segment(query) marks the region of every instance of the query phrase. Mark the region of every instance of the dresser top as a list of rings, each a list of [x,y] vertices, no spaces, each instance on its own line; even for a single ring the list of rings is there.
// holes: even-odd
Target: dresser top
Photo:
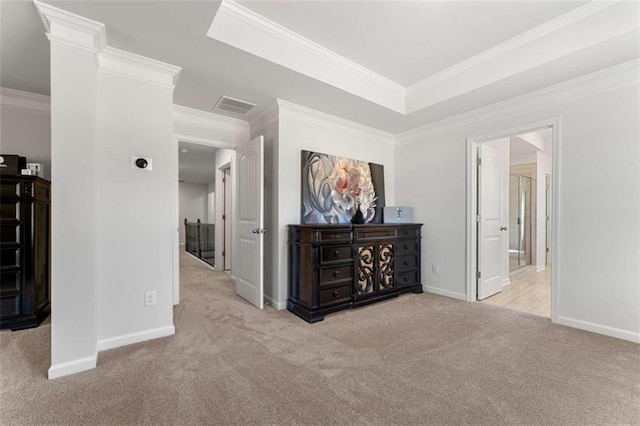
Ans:
[[[393,227],[410,226],[414,227],[423,225],[420,223],[368,223],[366,224],[291,224],[287,226],[292,227],[304,228],[327,229],[335,228],[339,229],[361,228],[378,227]]]

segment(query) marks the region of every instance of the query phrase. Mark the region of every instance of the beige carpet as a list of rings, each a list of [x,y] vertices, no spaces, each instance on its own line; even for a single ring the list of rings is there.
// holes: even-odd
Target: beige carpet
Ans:
[[[188,257],[182,257],[182,301],[175,313],[177,335],[101,353],[95,370],[50,381],[45,378],[49,362],[49,325],[23,332],[0,332],[1,362],[0,423],[5,424],[375,424],[640,424],[640,347],[635,344],[551,324],[547,319],[479,303],[471,304],[432,295],[405,295],[390,301],[328,316],[324,322],[310,325],[287,312],[267,308],[261,312],[234,295],[233,284],[225,274],[212,272]]]

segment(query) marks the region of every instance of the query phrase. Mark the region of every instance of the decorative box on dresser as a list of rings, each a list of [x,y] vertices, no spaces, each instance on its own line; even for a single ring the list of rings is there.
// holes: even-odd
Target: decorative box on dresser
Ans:
[[[8,328],[15,330],[38,326],[50,313],[50,182],[36,176],[11,176],[1,175],[0,180],[1,229],[0,240],[1,255],[0,308],[0,328]]]
[[[406,292],[422,293],[421,274],[421,224],[375,224],[355,225],[345,224],[341,225],[289,225],[289,298],[286,308],[308,322],[319,322],[329,313],[360,306],[394,297]]]

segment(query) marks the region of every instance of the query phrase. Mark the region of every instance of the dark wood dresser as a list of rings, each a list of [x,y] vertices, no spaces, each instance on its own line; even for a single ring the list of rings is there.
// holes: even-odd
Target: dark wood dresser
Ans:
[[[2,176],[0,178],[1,233],[0,238],[1,257],[0,306],[0,328],[9,328],[14,330],[37,327],[50,313],[50,182],[38,177],[30,176]]]
[[[376,224],[346,225],[289,225],[289,298],[286,308],[308,322],[322,321],[326,314],[387,299],[406,292],[422,293],[421,274],[421,224]]]

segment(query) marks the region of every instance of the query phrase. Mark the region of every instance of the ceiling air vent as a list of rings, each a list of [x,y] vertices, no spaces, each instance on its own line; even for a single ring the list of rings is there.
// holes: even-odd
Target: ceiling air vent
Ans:
[[[256,106],[256,104],[241,100],[232,98],[226,96],[222,96],[214,108],[214,111],[219,111],[229,113],[240,116],[246,115],[250,110]]]

